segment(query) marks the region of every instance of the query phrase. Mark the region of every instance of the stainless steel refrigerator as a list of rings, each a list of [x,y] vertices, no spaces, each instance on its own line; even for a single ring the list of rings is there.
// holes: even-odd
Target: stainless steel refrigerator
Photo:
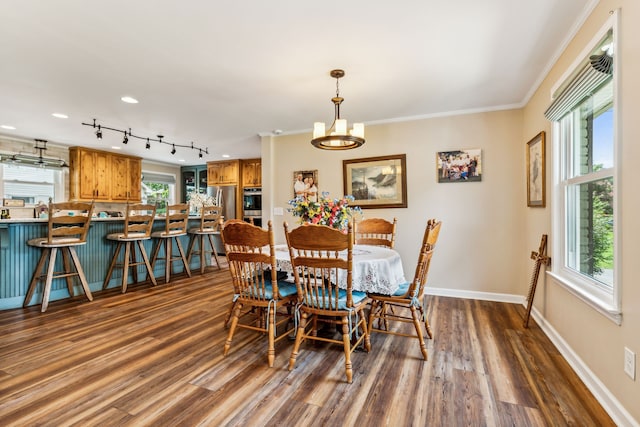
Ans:
[[[209,186],[207,189],[207,196],[216,197],[217,205],[222,205],[222,213],[224,217],[224,220],[232,219],[236,219],[236,194],[237,186]],[[217,254],[224,254],[225,252],[220,238],[214,238],[214,243]]]

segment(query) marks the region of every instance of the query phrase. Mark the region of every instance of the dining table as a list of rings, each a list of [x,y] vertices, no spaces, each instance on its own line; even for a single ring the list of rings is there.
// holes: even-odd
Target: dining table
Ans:
[[[352,290],[391,295],[398,289],[400,285],[406,282],[400,255],[397,251],[387,247],[366,245],[354,245],[352,255]],[[286,244],[275,245],[276,262],[278,270],[293,274],[293,268],[291,263],[289,250]],[[346,279],[347,275],[345,271],[340,271],[337,278],[339,288],[346,288]],[[346,257],[346,250],[344,256]]]

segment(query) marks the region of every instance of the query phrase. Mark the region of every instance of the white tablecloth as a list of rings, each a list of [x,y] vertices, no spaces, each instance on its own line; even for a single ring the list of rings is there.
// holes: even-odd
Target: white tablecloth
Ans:
[[[405,282],[404,274],[400,255],[395,250],[384,247],[364,245],[355,245],[353,251],[352,289],[356,291],[371,292],[392,295],[401,284]],[[275,245],[278,269],[292,274],[292,268],[287,245]],[[338,286],[346,289],[346,273],[338,278]]]

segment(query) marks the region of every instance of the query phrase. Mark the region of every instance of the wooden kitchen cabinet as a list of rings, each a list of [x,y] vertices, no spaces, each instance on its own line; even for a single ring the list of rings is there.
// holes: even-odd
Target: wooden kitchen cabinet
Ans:
[[[115,154],[107,152],[79,147],[71,147],[69,151],[70,155],[70,178],[69,199],[76,201],[103,201],[124,202],[128,201],[137,202],[141,201],[141,158]]]
[[[261,168],[261,159],[250,159],[242,161],[242,187],[261,187],[261,179],[262,175]]]
[[[207,176],[208,186],[223,185],[237,185],[239,181],[239,160],[234,160],[232,161],[210,162],[207,163]]]
[[[137,202],[141,200],[141,163],[139,159],[116,155],[111,155],[111,182],[112,186],[111,193],[111,200],[116,201],[133,201]]]

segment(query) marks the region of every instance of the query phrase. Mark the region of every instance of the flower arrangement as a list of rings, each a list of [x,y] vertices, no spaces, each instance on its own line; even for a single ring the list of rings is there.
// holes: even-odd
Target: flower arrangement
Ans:
[[[199,211],[204,206],[214,206],[218,204],[215,197],[199,193],[193,192],[189,194],[189,200],[190,210],[195,211]]]
[[[287,202],[291,207],[287,210],[300,219],[297,221],[301,224],[305,223],[325,225],[341,230],[346,230],[350,219],[352,218],[354,213],[361,213],[360,207],[352,207],[347,204],[355,200],[353,196],[348,195],[338,199],[331,199],[328,192],[323,192],[317,202],[307,200],[306,198],[300,196]]]

